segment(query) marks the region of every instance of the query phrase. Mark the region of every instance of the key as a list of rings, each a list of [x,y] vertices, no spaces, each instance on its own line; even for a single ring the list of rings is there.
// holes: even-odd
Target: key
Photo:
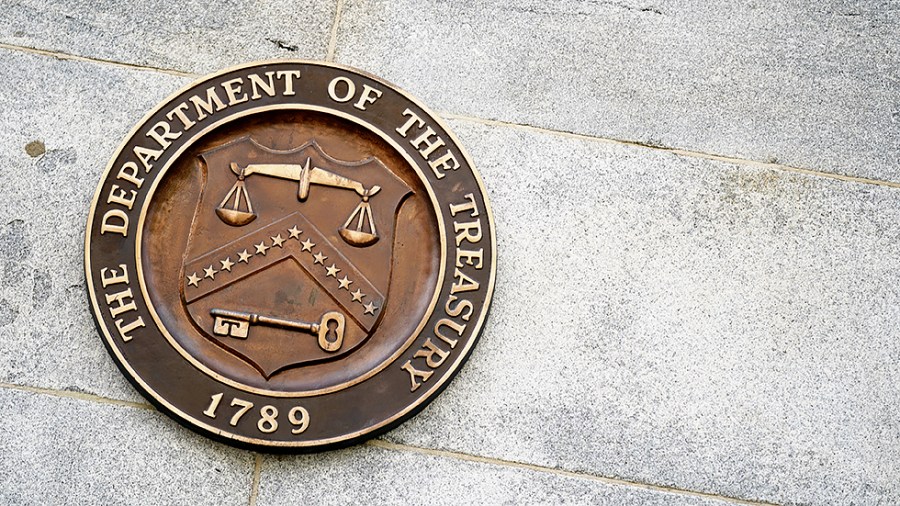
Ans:
[[[312,323],[265,316],[252,313],[214,308],[210,310],[210,314],[215,317],[213,329],[214,334],[239,339],[247,339],[249,335],[249,329],[251,325],[261,325],[282,328],[311,334],[318,337],[318,344],[323,351],[332,352],[336,351],[341,347],[345,328],[345,318],[342,313],[334,311],[324,313],[318,322]],[[332,323],[336,326],[333,330],[329,327]]]

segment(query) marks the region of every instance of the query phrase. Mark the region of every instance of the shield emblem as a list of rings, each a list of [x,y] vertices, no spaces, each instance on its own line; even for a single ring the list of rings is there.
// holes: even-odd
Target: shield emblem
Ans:
[[[343,162],[326,154],[314,139],[291,151],[276,151],[245,137],[198,154],[205,183],[195,212],[181,273],[181,296],[187,312],[201,333],[269,378],[285,369],[335,359],[357,350],[376,329],[388,298],[396,217],[402,203],[413,191],[377,158]]]

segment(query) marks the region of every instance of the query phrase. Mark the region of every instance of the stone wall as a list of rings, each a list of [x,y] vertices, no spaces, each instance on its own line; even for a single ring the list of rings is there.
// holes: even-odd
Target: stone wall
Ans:
[[[199,2],[12,1],[0,6],[0,188],[4,209],[0,233],[0,504],[273,504],[325,503],[854,504],[900,504],[900,7],[887,0],[771,2],[645,0],[523,2],[240,0],[214,8]],[[276,456],[239,450],[200,437],[155,410],[128,384],[106,352],[89,314],[83,278],[83,230],[94,187],[121,138],[154,104],[200,75],[240,62],[281,57],[337,61],[380,75],[419,97],[449,121],[482,173],[496,216],[499,262],[493,311],[471,359],[445,393],[414,419],[380,438],[346,450],[307,456]]]

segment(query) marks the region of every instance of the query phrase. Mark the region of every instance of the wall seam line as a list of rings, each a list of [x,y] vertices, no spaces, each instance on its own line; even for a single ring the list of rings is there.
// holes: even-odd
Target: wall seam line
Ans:
[[[249,506],[256,506],[258,498],[262,459],[262,454],[255,452],[253,475],[251,485],[251,490],[248,503]]]
[[[152,405],[138,402],[115,399],[104,397],[97,395],[80,392],[22,385],[0,382],[0,389],[5,389],[52,396],[94,402],[102,404],[122,406],[127,407],[155,411],[157,411]]]
[[[488,457],[473,455],[454,451],[433,449],[379,440],[369,440],[365,445],[396,451],[406,451],[433,456],[486,464],[523,469],[569,477],[596,481],[607,484],[635,487],[658,492],[665,492],[711,499],[730,501],[739,504],[755,506],[769,506],[773,503],[754,501],[713,494],[625,480],[525,463]],[[86,393],[20,385],[0,382],[0,389],[5,389],[86,401],[109,405],[114,405],[157,412],[152,405],[108,398]],[[251,485],[250,506],[254,506],[258,492],[262,456],[256,452],[256,461],[254,465],[254,477]]]
[[[59,51],[53,51],[24,46],[13,45],[0,42],[0,49],[4,49],[12,51],[16,51],[64,60],[94,63],[135,70],[140,70],[157,72],[180,77],[186,77],[195,78],[200,75],[174,69],[170,69],[141,65],[99,58],[89,57],[72,54]]]
[[[773,503],[743,499],[716,494],[651,484],[573,471],[514,461],[475,455],[455,451],[434,449],[398,443],[389,442],[382,439],[366,441],[365,445],[393,451],[404,451],[432,456],[485,464],[521,469],[579,479],[584,479],[611,485],[635,488],[651,491],[721,501],[725,501],[735,504],[754,506],[778,506]]]
[[[439,111],[440,115],[447,119],[472,122],[489,126],[502,127],[593,142],[648,149],[655,151],[665,152],[685,157],[710,160],[765,169],[776,170],[848,182],[880,186],[892,188],[900,188],[900,182],[895,182],[842,174],[781,164],[708,153],[700,151],[678,148],[652,145],[639,142],[564,131],[524,124],[485,119],[452,113]]]
[[[588,141],[643,148],[692,158],[703,159],[759,168],[782,171],[814,177],[818,177],[847,182],[894,188],[900,188],[900,183],[848,175],[769,162],[764,162],[679,148],[659,146],[639,142],[557,130],[524,124],[482,118],[446,112],[439,112],[443,118],[472,122],[486,125],[510,128]],[[112,60],[81,56],[62,52],[8,44],[0,42],[0,49],[23,52],[58,59],[108,65],[128,69],[150,71],[181,77],[198,78],[201,74],[191,73],[178,70],[139,65]],[[328,47],[326,61],[333,62],[340,14],[344,0],[337,0],[335,18]]]
[[[336,50],[337,39],[344,2],[346,0],[337,0],[335,4],[335,13],[326,52],[326,62],[334,62]]]

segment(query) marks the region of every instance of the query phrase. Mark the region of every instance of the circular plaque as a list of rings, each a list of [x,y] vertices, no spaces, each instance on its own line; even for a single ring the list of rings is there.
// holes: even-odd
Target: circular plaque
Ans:
[[[494,222],[483,184],[470,158],[447,126],[421,103],[385,81],[353,69],[328,63],[280,60],[239,66],[204,78],[171,96],[147,115],[125,138],[104,172],[92,203],[86,231],[85,270],[92,311],[106,347],[126,377],[158,408],[198,432],[232,444],[272,450],[314,450],[348,445],[384,432],[419,411],[443,389],[469,356],[484,323],[494,286],[496,259]]]

